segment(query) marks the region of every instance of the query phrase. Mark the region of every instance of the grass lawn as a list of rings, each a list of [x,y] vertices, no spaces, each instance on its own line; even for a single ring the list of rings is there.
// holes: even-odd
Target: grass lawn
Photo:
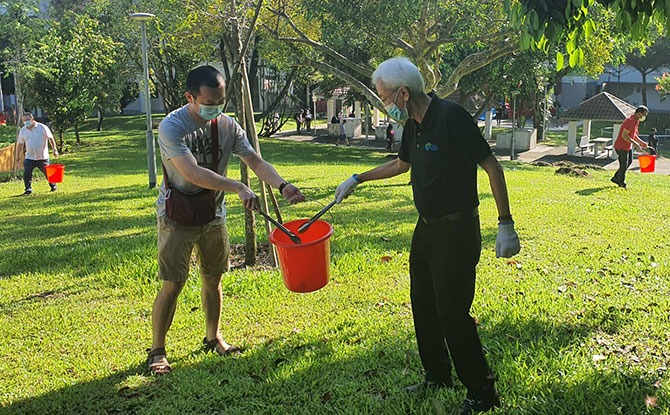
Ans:
[[[195,269],[181,296],[166,348],[174,371],[163,377],[146,376],[142,364],[151,341],[150,312],[157,289],[155,198],[158,192],[147,187],[144,117],[106,119],[106,132],[82,131],[82,146],[74,146],[58,160],[66,165],[65,180],[52,195],[43,177],[36,180],[33,197],[14,197],[24,191],[20,179],[0,184],[0,297],[0,414],[448,414],[463,401],[463,387],[422,397],[408,396],[399,389],[423,378],[416,347],[409,298],[408,253],[416,215],[407,176],[362,185],[345,202],[332,208],[323,218],[335,226],[331,244],[331,280],[325,288],[310,294],[295,294],[284,288],[279,270],[263,268],[236,269],[224,276],[222,331],[227,341],[247,349],[239,358],[220,358],[200,351],[204,328],[198,273]],[[670,389],[667,372],[670,356],[670,177],[629,172],[627,191],[610,184],[611,172],[589,169],[590,179],[554,175],[555,168],[504,162],[513,211],[523,248],[513,260],[495,258],[496,210],[484,172],[479,172],[483,247],[473,311],[490,364],[497,375],[503,406],[493,414],[670,414]],[[311,199],[304,205],[282,205],[284,220],[310,217],[332,199],[335,188],[345,178],[386,161],[386,152],[262,139],[262,154]],[[234,194],[228,198],[230,238],[235,245],[244,242],[243,208]],[[239,177],[238,162],[232,161],[230,177]]]

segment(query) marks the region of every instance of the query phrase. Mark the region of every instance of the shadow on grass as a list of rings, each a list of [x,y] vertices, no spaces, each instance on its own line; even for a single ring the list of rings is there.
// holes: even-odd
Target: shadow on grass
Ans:
[[[0,413],[23,414],[46,413],[72,414],[93,413],[117,414],[140,413],[302,414],[325,413],[348,414],[353,413],[416,414],[450,413],[463,399],[465,391],[459,383],[455,391],[443,390],[428,395],[412,396],[400,389],[421,380],[422,372],[412,333],[402,333],[393,340],[382,343],[367,342],[354,332],[360,329],[345,322],[345,327],[336,326],[308,340],[296,332],[285,338],[267,340],[264,344],[249,349],[239,358],[222,358],[212,355],[202,356],[197,352],[172,358],[173,372],[166,376],[154,377],[143,374],[143,365],[131,365],[127,369],[93,381],[77,383],[46,394],[14,402],[1,409]],[[569,376],[570,368],[560,368],[555,374],[534,379],[510,379],[508,374],[517,372],[515,365],[520,363],[537,368],[541,372],[560,366],[560,352],[589,334],[589,327],[568,325],[550,326],[537,318],[526,321],[505,323],[480,330],[484,344],[493,344],[488,349],[488,358],[501,379],[498,384],[502,394],[503,406],[496,414],[569,414],[644,413],[643,399],[646,393],[652,393],[636,375],[616,369],[596,370],[576,380]],[[508,356],[502,363],[497,356],[504,353]]]
[[[590,196],[601,191],[606,190],[612,186],[608,187],[603,187],[584,189],[575,192],[575,194],[577,194],[581,196]]]
[[[41,197],[27,197],[22,199],[22,206],[18,211],[12,200],[0,201],[0,209],[15,211],[39,212],[37,214],[5,216],[0,218],[0,240],[13,241],[0,247],[0,269],[5,270],[0,274],[0,278],[7,278],[19,273],[42,272],[84,275],[106,270],[112,265],[145,255],[149,247],[155,246],[156,220],[152,207],[155,196],[139,186],[120,186],[120,187],[101,189],[95,192],[81,192],[63,193]],[[120,201],[127,211],[122,214],[116,210]],[[48,213],[40,214],[40,207],[48,205]],[[138,206],[136,210],[129,208],[134,202]],[[5,271],[13,269],[12,275]],[[89,211],[94,205],[97,210]],[[107,209],[100,211],[101,205]]]

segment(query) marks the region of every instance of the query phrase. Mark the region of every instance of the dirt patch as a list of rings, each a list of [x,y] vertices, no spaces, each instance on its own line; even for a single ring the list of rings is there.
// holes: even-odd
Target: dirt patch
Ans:
[[[257,247],[256,264],[247,264],[245,261],[245,244],[232,244],[230,248],[230,268],[233,269],[248,268],[248,267],[264,269],[272,269],[272,254],[271,245],[269,242],[257,243]]]
[[[579,168],[575,167],[561,167],[555,171],[555,174],[571,176],[572,177],[591,177],[587,172]]]

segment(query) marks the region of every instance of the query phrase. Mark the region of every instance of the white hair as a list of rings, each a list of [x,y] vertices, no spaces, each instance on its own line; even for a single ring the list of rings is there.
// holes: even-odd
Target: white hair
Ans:
[[[373,73],[371,79],[374,85],[380,82],[389,89],[395,89],[401,87],[406,87],[413,93],[419,93],[424,92],[424,80],[418,68],[408,59],[404,57],[394,57],[382,62]]]

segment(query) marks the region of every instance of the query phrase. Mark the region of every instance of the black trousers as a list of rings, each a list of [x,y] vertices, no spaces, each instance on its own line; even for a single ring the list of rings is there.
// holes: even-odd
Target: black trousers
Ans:
[[[420,357],[426,373],[426,380],[448,382],[452,377],[452,361],[460,381],[468,388],[469,396],[476,396],[484,390],[491,390],[494,378],[485,358],[474,320],[470,315],[470,308],[474,297],[476,266],[480,258],[481,240],[479,216],[436,224],[425,224],[420,218],[415,228],[410,255],[411,300],[417,341]]]
[[[625,176],[627,168],[632,164],[633,156],[633,151],[631,150],[628,151],[624,150],[616,150],[618,156],[619,168],[614,175],[613,178],[616,182],[621,183],[625,183]]]
[[[45,178],[47,177],[46,170],[46,166],[50,164],[49,159],[44,160],[40,160],[24,159],[24,172],[23,176],[25,191],[30,192],[32,191],[33,170],[37,168],[44,174]],[[54,183],[49,183],[50,189],[54,189],[58,186]]]

